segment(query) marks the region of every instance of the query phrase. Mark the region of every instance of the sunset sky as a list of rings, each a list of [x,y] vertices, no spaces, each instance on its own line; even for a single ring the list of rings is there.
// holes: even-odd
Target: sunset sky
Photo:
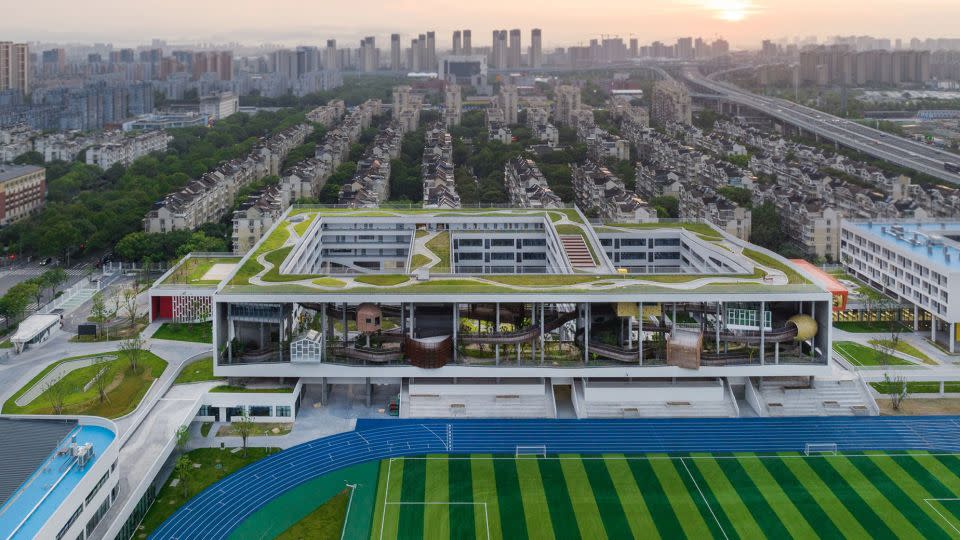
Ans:
[[[471,28],[477,46],[489,45],[492,28],[523,28],[526,48],[529,28],[542,27],[545,47],[580,43],[605,33],[637,38],[643,43],[658,39],[671,41],[680,35],[726,38],[735,47],[756,47],[762,38],[864,34],[893,38],[960,37],[960,0],[606,0],[595,2],[576,0],[473,0],[469,2],[442,0],[162,0],[33,0],[25,2],[5,2],[0,11],[0,40],[112,42],[120,44],[146,43],[154,37],[175,41],[197,41],[257,43],[314,44],[333,37],[348,45],[364,35],[377,35],[381,46],[389,45],[385,38],[391,31],[404,34],[406,44],[410,34],[435,29],[440,47],[448,46],[452,29]]]

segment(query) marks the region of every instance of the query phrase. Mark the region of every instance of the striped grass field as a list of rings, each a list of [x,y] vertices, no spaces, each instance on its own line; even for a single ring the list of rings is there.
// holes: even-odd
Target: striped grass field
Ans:
[[[746,453],[623,456],[619,454],[596,456],[566,455],[535,456],[439,455],[382,460],[371,534],[371,539],[561,539],[642,538],[659,539],[810,538],[960,538],[960,455],[919,452],[868,453],[809,456],[799,453],[758,454]]]

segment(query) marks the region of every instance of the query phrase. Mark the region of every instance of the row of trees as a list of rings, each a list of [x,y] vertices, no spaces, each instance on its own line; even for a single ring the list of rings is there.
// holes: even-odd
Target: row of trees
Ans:
[[[59,289],[69,279],[66,271],[61,268],[54,268],[40,275],[21,282],[11,287],[0,299],[0,315],[5,316],[7,325],[21,320],[31,304],[35,303],[37,310],[41,306],[45,293],[49,292],[50,297],[55,297]]]
[[[125,235],[142,229],[142,218],[156,200],[210,170],[225,160],[241,156],[250,150],[258,137],[303,121],[302,112],[283,111],[274,113],[260,113],[254,116],[238,114],[220,121],[212,128],[189,128],[170,131],[174,138],[166,154],[141,157],[128,167],[116,165],[106,171],[81,163],[49,164],[47,182],[49,197],[45,209],[34,216],[5,228],[0,233],[0,243],[15,253],[34,254],[42,256],[61,256],[68,263],[71,255],[88,250],[103,250],[111,248]]]

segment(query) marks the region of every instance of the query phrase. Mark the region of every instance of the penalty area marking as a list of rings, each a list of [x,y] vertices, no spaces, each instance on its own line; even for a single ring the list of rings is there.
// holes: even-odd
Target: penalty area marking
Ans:
[[[390,478],[392,470],[392,464],[395,459],[406,459],[404,458],[390,458],[388,466],[388,470],[384,498],[383,511],[381,519],[380,536],[380,540],[383,540],[386,512],[388,506],[421,505],[425,506],[430,505],[445,505],[449,506],[460,505],[482,506],[484,514],[484,523],[487,540],[490,540],[490,529],[488,507],[488,503],[475,501],[466,502],[458,501],[440,501],[430,502],[424,501],[420,502],[412,501],[400,501],[392,502],[388,500],[389,496]]]

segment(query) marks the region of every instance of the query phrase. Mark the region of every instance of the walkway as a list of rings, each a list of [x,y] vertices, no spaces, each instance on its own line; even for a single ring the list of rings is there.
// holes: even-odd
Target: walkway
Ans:
[[[752,451],[763,452],[804,450],[806,443],[836,443],[841,451],[922,449],[960,452],[960,424],[955,417],[855,417],[851,418],[795,418],[643,420],[521,420],[421,421],[411,420],[359,421],[355,431],[315,440],[270,456],[243,469],[212,486],[180,508],[150,537],[156,539],[224,539],[246,518],[282,493],[308,480],[354,464],[397,456],[437,453],[492,453],[514,455],[517,445],[544,445],[550,454],[568,453],[721,452]]]

